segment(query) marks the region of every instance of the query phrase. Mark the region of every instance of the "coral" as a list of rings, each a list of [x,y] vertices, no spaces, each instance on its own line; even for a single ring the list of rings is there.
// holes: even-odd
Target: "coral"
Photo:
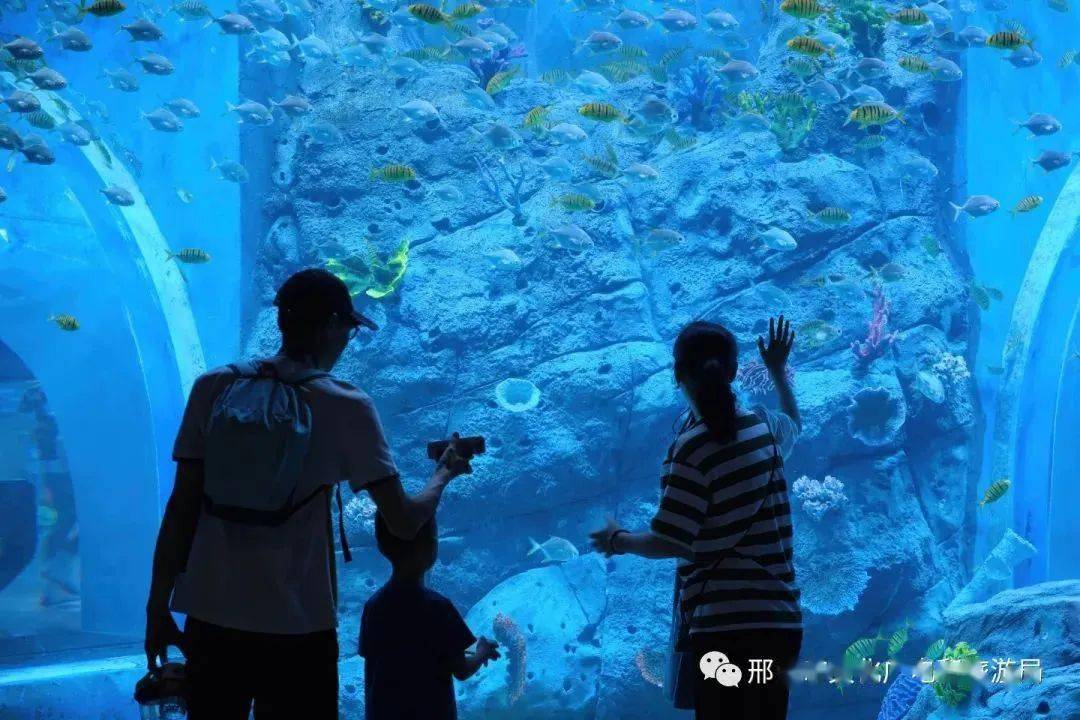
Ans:
[[[827,511],[847,500],[843,483],[833,476],[827,475],[821,482],[804,475],[794,481],[792,488],[792,494],[802,501],[802,507],[804,511],[816,520],[820,520]]]
[[[942,352],[932,367],[933,371],[950,390],[955,390],[964,387],[971,375],[965,359],[961,356],[946,352]]]
[[[856,357],[866,365],[882,355],[891,347],[897,336],[896,332],[887,332],[887,327],[889,315],[889,303],[882,288],[879,286],[875,288],[872,315],[868,323],[868,330],[866,339],[861,342],[853,342],[851,348]]]
[[[364,255],[357,254],[342,259],[330,258],[326,261],[327,269],[346,283],[353,297],[363,293],[372,298],[379,299],[391,294],[398,288],[407,270],[409,258],[409,242],[406,238],[385,260],[380,260],[370,241],[365,240],[368,252]]]
[[[774,386],[770,373],[761,362],[755,360],[740,364],[736,379],[743,389],[752,396],[764,395],[773,390]],[[785,366],[785,375],[789,383],[794,383],[795,371],[791,366]]]
[[[878,57],[885,38],[885,31],[889,18],[887,10],[870,0],[849,0],[842,4],[840,11],[829,22],[830,29],[851,40],[853,47],[865,57]]]
[[[877,720],[902,720],[913,705],[923,685],[922,679],[909,673],[900,673],[889,687],[882,701]]]
[[[482,89],[486,87],[493,76],[499,73],[508,71],[513,67],[510,61],[528,56],[524,44],[516,44],[496,51],[484,58],[473,58],[468,61],[468,66],[476,76]]]
[[[499,612],[492,621],[493,633],[495,638],[504,649],[508,659],[507,678],[507,695],[509,704],[513,705],[524,693],[526,677],[526,639],[513,619]]]
[[[519,227],[525,225],[527,221],[522,208],[522,187],[526,178],[525,166],[520,164],[515,173],[511,171],[509,165],[500,155],[492,161],[498,166],[505,181],[506,187],[504,191],[488,165],[478,157],[473,157],[481,183],[487,191],[491,195],[513,214],[513,223]]]
[[[976,570],[969,581],[956,595],[945,611],[946,615],[953,612],[964,605],[985,600],[998,590],[1007,585],[1012,576],[1013,568],[1021,562],[1035,555],[1036,549],[1032,544],[1011,529],[1007,529],[1002,537]]]
[[[978,651],[970,646],[965,642],[959,642],[953,647],[947,649],[942,660],[942,671],[938,671],[940,676],[933,684],[935,693],[945,704],[955,707],[964,701],[969,695],[974,682],[971,671],[979,662]]]
[[[791,152],[802,144],[812,128],[817,114],[817,107],[815,103],[805,98],[800,93],[782,93],[769,96],[766,116],[770,122],[770,128],[783,152]]]
[[[695,64],[680,70],[676,73],[670,87],[670,95],[673,104],[679,113],[680,119],[689,118],[691,125],[700,130],[708,130],[713,128],[717,108],[723,97],[724,86],[720,78],[714,71],[715,61],[706,57],[700,57]]]
[[[374,519],[376,512],[376,505],[365,495],[358,495],[346,503],[342,509],[344,525],[348,537],[371,536],[374,532]]]
[[[852,435],[868,446],[880,446],[888,444],[894,439],[906,420],[906,406],[902,398],[883,387],[861,389],[853,398],[848,408],[848,428]]]
[[[499,383],[495,389],[495,398],[499,406],[505,410],[516,413],[523,412],[535,408],[540,400],[541,394],[539,389],[534,384],[527,380],[515,378],[509,378]]]
[[[657,687],[663,687],[663,664],[665,659],[664,654],[651,649],[640,648],[635,655],[635,664],[638,669],[641,676],[646,682]]]

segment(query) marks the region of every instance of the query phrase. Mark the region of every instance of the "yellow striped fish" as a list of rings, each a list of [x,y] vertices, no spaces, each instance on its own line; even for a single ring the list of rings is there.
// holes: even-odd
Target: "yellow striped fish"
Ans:
[[[898,64],[904,69],[910,72],[918,74],[927,73],[930,69],[930,63],[923,58],[915,55],[905,55],[899,59]]]
[[[486,92],[490,95],[494,95],[504,91],[511,81],[517,75],[518,69],[516,66],[506,70],[495,73],[489,80],[485,88]]]
[[[833,206],[828,206],[816,212],[811,212],[810,216],[825,224],[836,225],[844,224],[850,221],[851,217],[849,212],[842,208]]]
[[[70,332],[76,331],[81,328],[78,321],[74,316],[67,314],[60,314],[49,317],[49,320],[57,325],[62,330]]]
[[[1011,485],[1010,479],[999,479],[990,485],[985,492],[983,499],[979,503],[979,507],[995,502],[1005,495]]]
[[[177,261],[189,264],[202,264],[210,262],[211,256],[204,250],[197,248],[185,248],[175,253],[168,251],[168,259],[176,259]]]
[[[474,2],[468,2],[456,6],[450,15],[456,19],[468,19],[476,16],[482,13],[487,9],[484,6]]]
[[[834,55],[834,51],[826,46],[818,39],[804,35],[799,35],[787,41],[786,46],[791,50],[810,57],[816,58],[828,52],[830,56]]]
[[[1012,216],[1014,216],[1018,213],[1024,213],[1029,212],[1037,208],[1043,203],[1044,199],[1041,195],[1030,195],[1021,199],[1011,211]]]
[[[389,164],[379,168],[372,168],[370,175],[370,179],[379,179],[392,182],[405,182],[415,179],[416,175],[415,170],[408,165],[398,164]]]
[[[539,77],[540,81],[548,84],[555,85],[564,84],[570,80],[570,74],[564,69],[557,68],[540,73]]]
[[[854,122],[863,128],[874,125],[879,126],[895,120],[905,124],[902,111],[898,111],[886,103],[878,102],[871,102],[856,107],[850,114],[844,124]]]
[[[596,203],[591,198],[584,194],[571,192],[556,196],[552,198],[551,203],[553,205],[569,211],[593,211],[596,207]]]
[[[77,10],[78,17],[81,18],[87,14],[91,14],[100,17],[106,17],[115,15],[123,12],[126,8],[125,4],[120,0],[96,0],[87,7],[85,0],[82,0]]]
[[[1064,69],[1074,62],[1076,57],[1076,50],[1069,49],[1063,53],[1059,61],[1058,66],[1060,69]]]
[[[603,102],[588,102],[579,107],[578,112],[584,117],[601,122],[609,122],[621,119],[622,115],[613,105]]]
[[[825,13],[831,12],[831,10],[817,0],[783,0],[780,5],[780,10],[789,15],[801,19],[813,19]]]
[[[419,20],[429,24],[443,24],[448,22],[451,18],[436,7],[422,3],[414,3],[407,7],[408,12]],[[107,0],[98,0],[100,2]]]
[[[908,26],[919,26],[924,25],[930,22],[929,16],[924,11],[917,7],[909,7],[901,10],[892,16],[893,20],[901,24]]]
[[[534,129],[543,128],[546,123],[550,110],[549,106],[536,106],[529,110],[525,115],[522,123],[523,127]]]
[[[990,47],[1007,50],[1014,50],[1022,46],[1033,46],[1033,41],[1025,37],[1021,32],[1013,30],[1006,30],[996,32],[989,36],[985,44]]]

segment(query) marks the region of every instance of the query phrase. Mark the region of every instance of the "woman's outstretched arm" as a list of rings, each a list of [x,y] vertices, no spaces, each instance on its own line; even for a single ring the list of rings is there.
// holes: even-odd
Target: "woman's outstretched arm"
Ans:
[[[691,559],[691,555],[688,549],[650,531],[634,532],[621,528],[614,519],[609,518],[605,527],[590,534],[590,538],[594,549],[608,557],[618,554],[629,554],[652,559],[680,558]]]

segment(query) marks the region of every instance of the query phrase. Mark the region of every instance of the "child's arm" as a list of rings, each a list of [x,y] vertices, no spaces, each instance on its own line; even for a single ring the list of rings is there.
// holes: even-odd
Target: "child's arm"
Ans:
[[[801,420],[796,399],[786,376],[786,368],[788,357],[795,339],[795,334],[790,327],[790,321],[786,322],[781,314],[777,323],[770,317],[768,345],[759,335],[758,345],[762,361],[768,371],[775,386],[781,410],[790,417],[801,431]]]
[[[454,662],[451,669],[454,677],[461,682],[471,677],[490,660],[499,658],[498,644],[482,636],[477,640],[475,652],[463,652]]]

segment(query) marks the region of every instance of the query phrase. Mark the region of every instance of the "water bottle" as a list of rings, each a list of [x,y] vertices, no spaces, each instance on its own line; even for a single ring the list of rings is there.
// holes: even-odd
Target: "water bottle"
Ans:
[[[184,664],[172,662],[150,670],[137,684],[135,690],[135,700],[139,704],[141,720],[181,720],[187,717],[187,685]]]

